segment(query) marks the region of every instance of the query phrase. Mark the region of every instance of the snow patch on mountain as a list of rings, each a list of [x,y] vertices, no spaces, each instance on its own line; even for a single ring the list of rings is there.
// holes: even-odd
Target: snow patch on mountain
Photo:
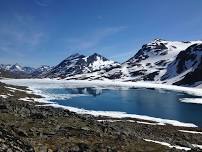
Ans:
[[[45,65],[40,66],[39,68],[35,68],[26,66],[21,66],[21,65],[17,63],[15,64],[1,64],[0,67],[1,72],[4,73],[6,72],[7,73],[11,76],[8,77],[18,78],[22,78],[37,77],[44,72],[46,72],[52,68],[52,67]]]
[[[0,65],[0,69],[12,72],[14,73],[17,72],[31,73],[36,69],[31,67],[25,67],[27,66],[24,67],[17,63],[12,65],[10,64],[2,64]]]
[[[192,45],[183,51],[182,51],[178,54],[176,58],[172,63],[168,65],[167,70],[167,72],[163,75],[161,79],[165,82],[173,83],[179,85],[193,85],[197,82],[198,82],[202,81],[201,73],[202,71],[202,43],[197,43]]]
[[[90,76],[95,75],[99,72],[96,71],[106,70],[110,70],[115,67],[120,66],[120,64],[116,62],[109,60],[106,58],[96,53],[92,54],[94,55],[86,56],[77,53],[70,56],[64,60],[59,64],[52,69],[47,73],[46,72],[45,77],[58,78],[73,78],[75,75],[75,78],[81,77],[85,77],[85,74]],[[99,73],[98,75],[100,75]],[[92,74],[89,74],[90,73]]]
[[[131,58],[122,65],[126,66],[131,76],[135,80],[144,80],[157,81],[161,81],[161,77],[167,72],[167,67],[171,62],[175,60],[176,56],[182,51],[186,49],[190,46],[196,43],[202,43],[202,41],[193,41],[183,42],[173,41],[169,41],[158,39],[154,40],[154,41],[144,45],[142,47],[137,53],[134,57]]]
[[[89,64],[89,66],[93,71],[98,70],[105,68],[111,67],[109,66],[115,63],[114,62],[114,61],[107,60],[103,60],[103,58],[99,56],[96,56],[96,58],[94,62]]]

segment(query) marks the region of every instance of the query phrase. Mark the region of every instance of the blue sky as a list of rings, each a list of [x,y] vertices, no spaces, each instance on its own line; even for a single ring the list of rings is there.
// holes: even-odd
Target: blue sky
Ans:
[[[120,62],[124,61],[135,54],[142,45],[156,38],[160,38],[170,40],[195,40],[202,39],[202,8],[202,0],[170,0],[166,1],[158,0],[1,0],[0,3],[0,63],[19,63],[23,65],[38,66],[42,64],[55,65],[62,60],[71,54],[78,52],[85,55],[89,55],[95,52],[99,53],[109,58]]]

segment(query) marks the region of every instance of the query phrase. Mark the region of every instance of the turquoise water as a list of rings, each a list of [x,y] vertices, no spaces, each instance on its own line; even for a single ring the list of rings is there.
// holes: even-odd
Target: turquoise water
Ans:
[[[177,120],[183,122],[192,123],[198,126],[202,127],[202,105],[198,104],[193,104],[180,102],[180,98],[195,98],[194,96],[183,93],[179,93],[174,91],[168,91],[152,89],[136,89],[138,88],[124,89],[119,88],[113,89],[104,89],[92,88],[89,87],[85,88],[68,88],[46,89],[42,91],[54,95],[73,95],[73,97],[66,99],[61,100],[61,99],[56,100],[52,100],[60,105],[81,108],[88,110],[105,111],[116,111],[125,112],[131,114],[145,115],[160,118]]]

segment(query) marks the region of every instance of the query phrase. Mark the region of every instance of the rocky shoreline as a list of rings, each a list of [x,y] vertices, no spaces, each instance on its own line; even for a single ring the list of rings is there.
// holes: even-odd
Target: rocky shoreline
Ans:
[[[0,83],[0,93],[1,91],[0,102],[0,151],[4,152],[35,152],[64,152],[68,151],[72,152],[95,151],[111,152],[120,151],[186,151],[201,151],[201,149],[195,145],[202,145],[202,128],[197,128],[175,127],[171,125],[162,125],[154,122],[134,119],[113,119],[106,117],[94,117],[90,115],[79,115],[68,110],[46,106],[40,106],[44,104],[33,101],[23,101],[22,99],[26,97],[33,98],[42,98],[39,96],[27,92],[31,91],[25,87],[13,86]],[[166,143],[170,145],[163,144],[161,143]]]

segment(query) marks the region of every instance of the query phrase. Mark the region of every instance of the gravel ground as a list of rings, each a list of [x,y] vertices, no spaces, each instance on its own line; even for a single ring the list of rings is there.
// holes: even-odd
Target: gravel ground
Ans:
[[[181,132],[178,130],[190,130],[202,132],[202,128],[190,128],[176,127],[169,125],[151,125],[152,122],[134,119],[128,121],[128,119],[113,119],[105,117],[95,117],[88,115],[80,115],[63,109],[44,106],[40,106],[40,103],[33,101],[31,102],[18,100],[21,98],[29,97],[30,98],[40,98],[40,96],[26,93],[27,88],[25,87],[13,86],[0,83],[0,89],[1,95],[7,95],[7,97],[3,96],[0,96],[0,151],[4,152],[23,152],[21,151],[32,152],[34,151],[39,152],[82,152],[84,151],[89,152],[93,151],[98,152],[116,152],[135,151],[139,152],[144,151],[152,152],[183,151],[175,148],[171,148],[152,142],[145,141],[144,139],[149,139],[155,141],[166,142],[173,146],[178,146],[190,148],[190,151],[200,151],[200,149],[193,146],[193,144],[202,145],[202,134],[197,134]],[[17,88],[13,90],[8,87]],[[96,121],[98,120],[106,120],[104,121]],[[140,121],[145,123],[137,123]]]

